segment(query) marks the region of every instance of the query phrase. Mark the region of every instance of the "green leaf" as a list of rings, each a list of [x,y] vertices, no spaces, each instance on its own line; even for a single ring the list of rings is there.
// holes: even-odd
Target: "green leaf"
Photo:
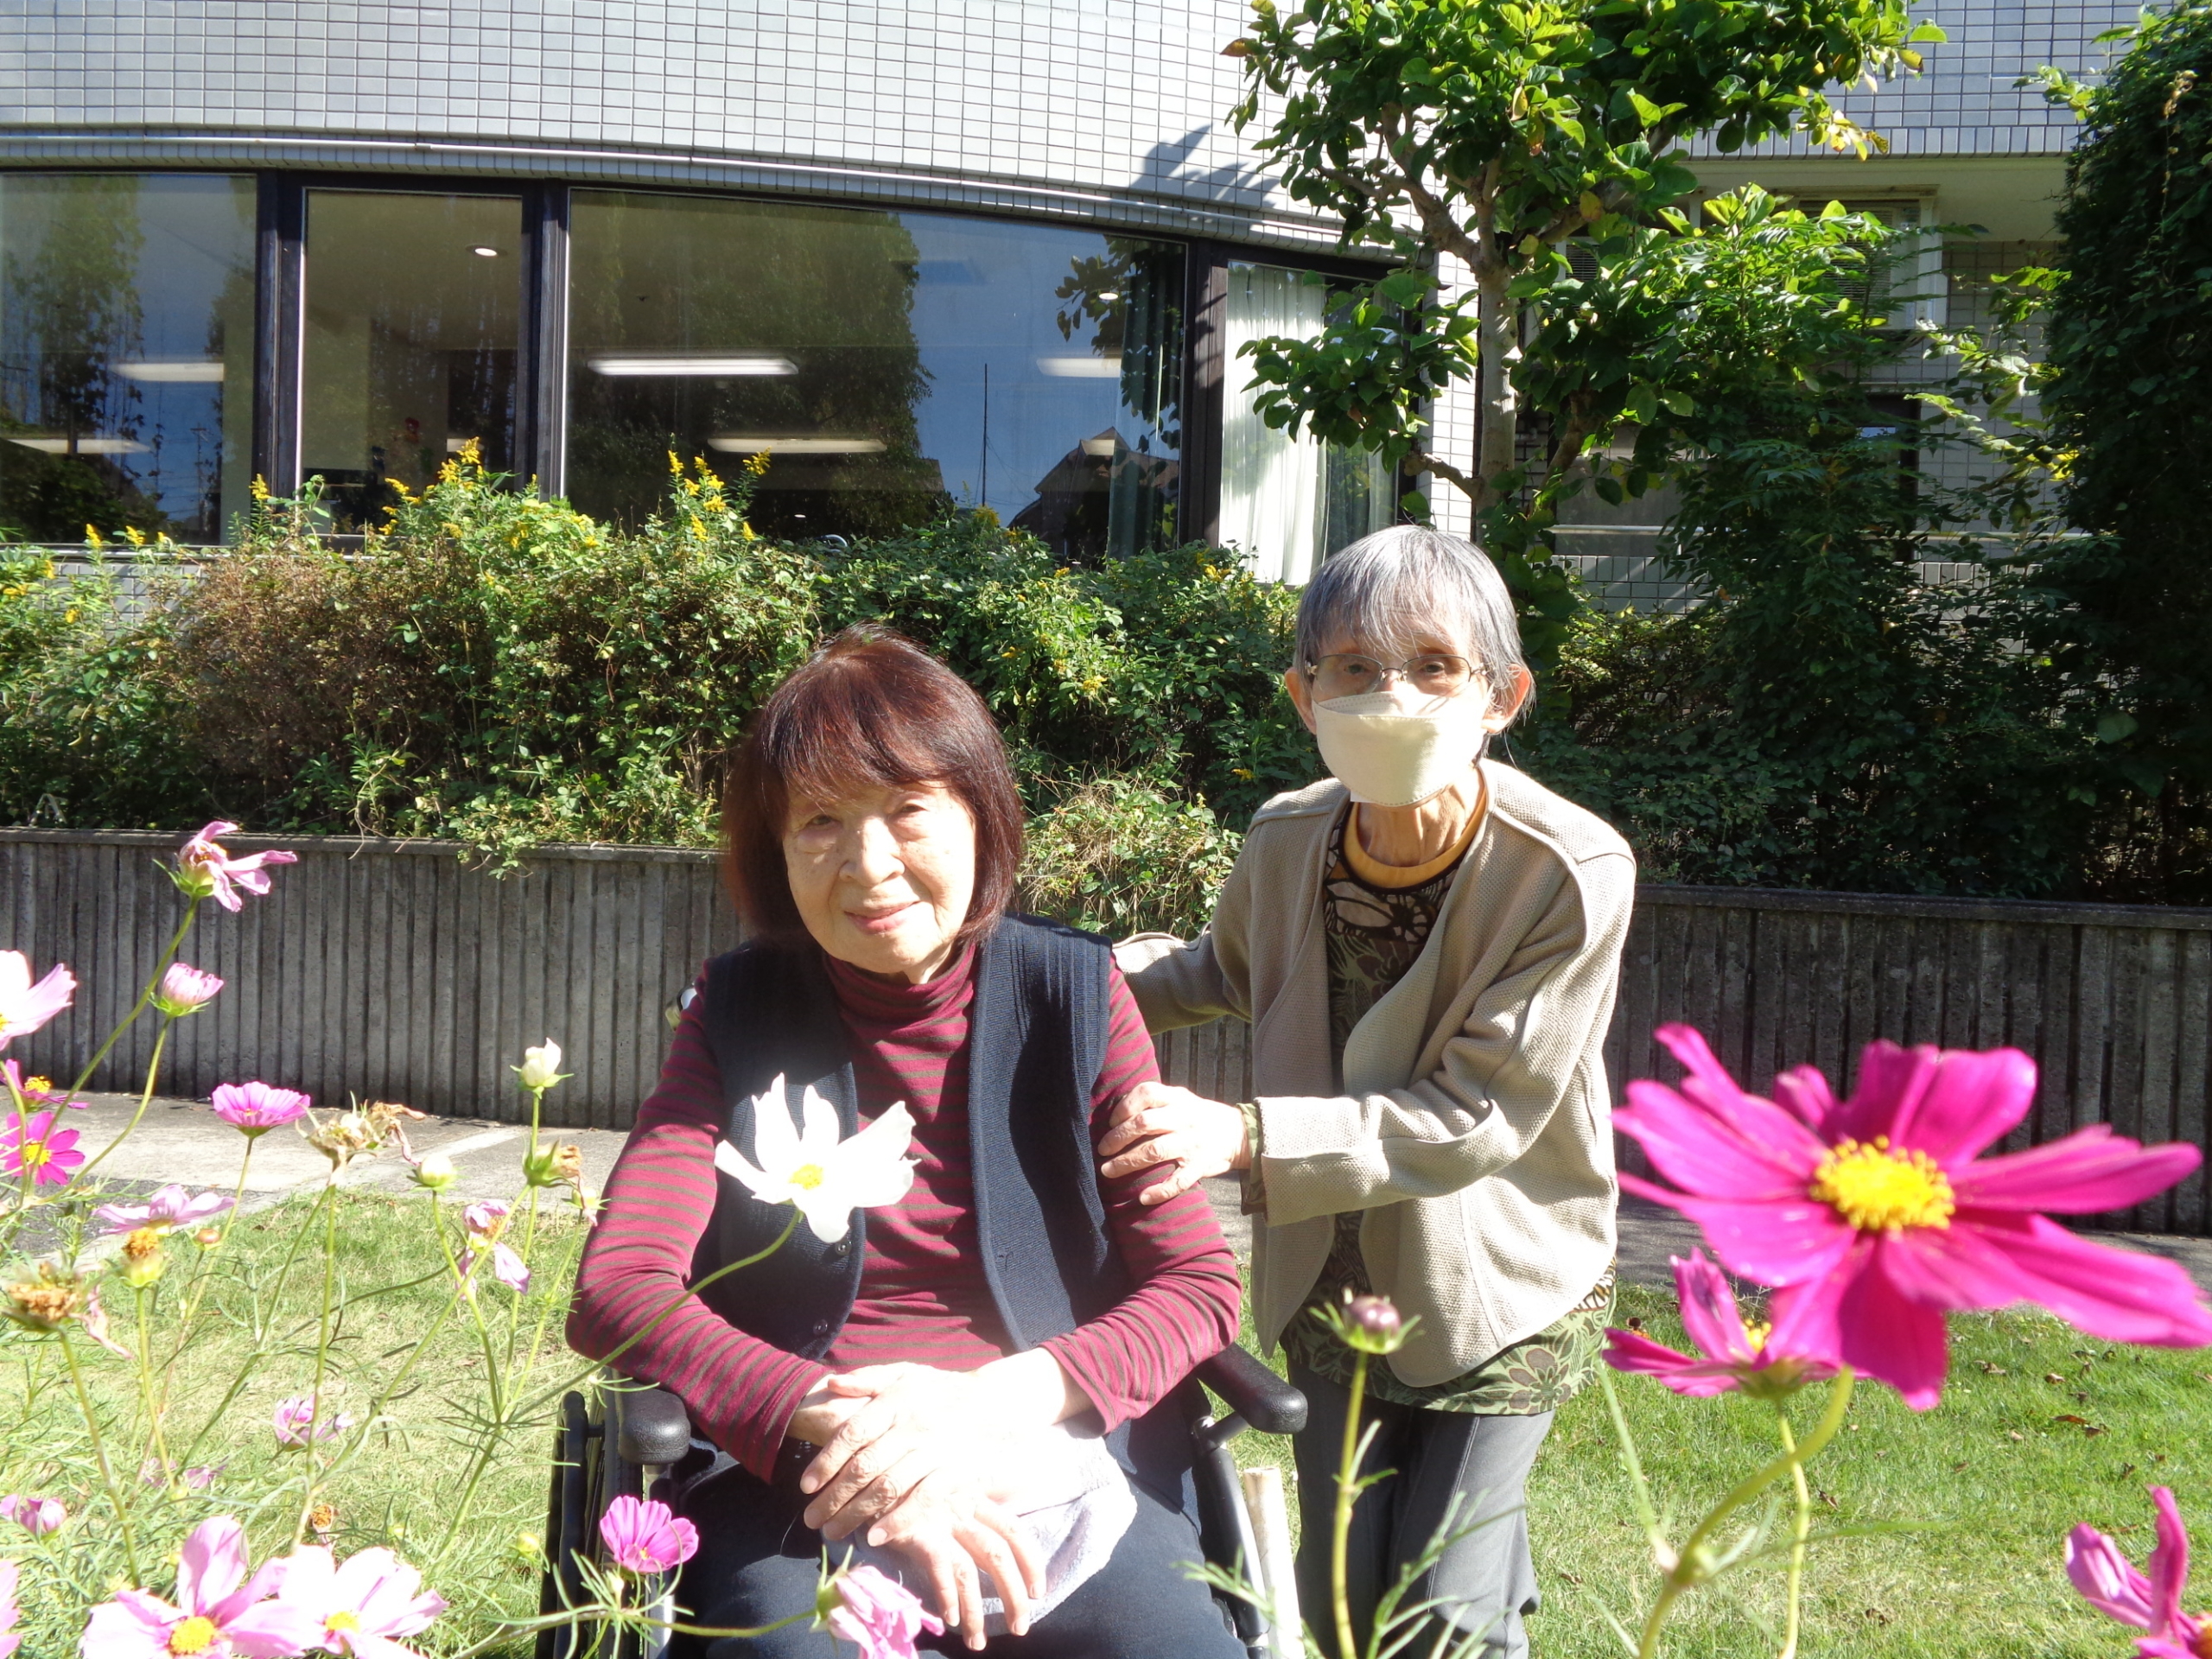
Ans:
[[[2139,721],[2134,715],[2124,711],[2114,711],[2102,715],[2096,723],[2096,733],[2099,741],[2108,744],[2117,744],[2134,734],[2139,728]]]

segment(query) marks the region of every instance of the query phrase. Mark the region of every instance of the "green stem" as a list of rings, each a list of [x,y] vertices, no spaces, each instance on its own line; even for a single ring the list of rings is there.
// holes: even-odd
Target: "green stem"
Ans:
[[[306,1475],[302,1501],[295,1534],[294,1545],[304,1543],[315,1500],[317,1487],[317,1459],[323,1424],[322,1394],[327,1376],[331,1332],[331,1315],[335,1299],[336,1207],[335,1200],[337,1171],[334,1167],[323,1193],[325,1267],[321,1316],[319,1325],[309,1415],[303,1448]]]
[[[1683,1545],[1674,1567],[1669,1572],[1640,1637],[1637,1659],[1655,1659],[1663,1624],[1680,1596],[1705,1580],[1708,1541],[1735,1511],[1763,1493],[1774,1482],[1819,1453],[1841,1428],[1853,1390],[1854,1373],[1848,1366],[1840,1370],[1831,1389],[1828,1405],[1819,1424],[1805,1442],[1746,1477],[1702,1518]]]
[[[147,1420],[147,1446],[157,1461],[173,1497],[177,1494],[174,1470],[168,1454],[162,1430],[162,1419],[152,1367],[150,1303],[153,1294],[152,1287],[133,1287],[138,1335],[137,1354],[141,1401]]]
[[[1785,1634],[1777,1659],[1796,1659],[1800,1633],[1802,1579],[1812,1517],[1809,1488],[1783,1401],[1775,1402],[1779,1435],[1785,1452],[1792,1455],[1790,1474],[1794,1489],[1795,1508],[1792,1541],[1787,1575]]]
[[[164,1015],[154,1045],[141,1096],[130,1122],[98,1154],[75,1171],[69,1184],[58,1197],[66,1195],[70,1189],[85,1181],[95,1168],[137,1128],[149,1107],[155,1090],[162,1054],[170,1028],[175,1023],[175,1016]]]
[[[133,1586],[142,1586],[143,1582],[137,1554],[133,1529],[117,1484],[88,1389],[66,1327],[56,1332],[80,1408],[105,1493],[115,1513]]]
[[[1355,1349],[1353,1377],[1351,1384],[1341,1449],[1331,1544],[1332,1595],[1338,1659],[1356,1659],[1357,1650],[1353,1641],[1348,1586],[1348,1541],[1358,1487],[1359,1430],[1370,1357],[1364,1351]]]
[[[108,1035],[79,1073],[66,1093],[72,1097],[85,1088],[93,1074],[122,1035],[149,1005],[163,976],[194,922],[201,900],[196,897],[189,901],[184,918],[170,938],[133,1007]]]

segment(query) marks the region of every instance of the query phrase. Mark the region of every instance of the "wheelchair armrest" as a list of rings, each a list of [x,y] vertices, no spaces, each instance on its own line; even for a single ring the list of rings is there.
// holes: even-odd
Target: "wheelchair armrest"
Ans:
[[[1221,1397],[1231,1412],[1263,1433],[1293,1434],[1305,1428],[1309,1408],[1305,1396],[1253,1354],[1234,1344],[1198,1365],[1196,1373],[1200,1381]]]
[[[641,1465],[665,1466],[679,1461],[690,1448],[692,1431],[687,1407],[680,1398],[663,1389],[652,1387],[640,1389],[619,1391],[610,1395],[610,1412],[616,1422],[616,1452],[625,1461]]]

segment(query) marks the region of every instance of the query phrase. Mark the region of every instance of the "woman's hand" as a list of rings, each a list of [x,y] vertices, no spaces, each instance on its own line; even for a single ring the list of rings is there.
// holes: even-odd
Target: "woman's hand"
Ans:
[[[1244,1114],[1239,1107],[1206,1099],[1185,1088],[1147,1081],[1130,1090],[1113,1109],[1109,1131],[1097,1145],[1102,1177],[1109,1179],[1149,1169],[1161,1169],[1163,1176],[1141,1192],[1140,1202],[1155,1205],[1191,1189],[1204,1179],[1249,1166],[1252,1155]]]
[[[980,1573],[988,1572],[1003,1605],[1008,1632],[1018,1637],[1028,1631],[1030,1602],[1045,1592],[1045,1566],[1026,1527],[1009,1511],[969,1481],[950,1471],[938,1471],[923,1481],[871,1531],[869,1541],[890,1548],[907,1560],[930,1586],[940,1617],[959,1632],[970,1649],[982,1649],[985,1642],[985,1613]]]
[[[833,1542],[890,1511],[932,1474],[950,1468],[983,1474],[992,1444],[990,1394],[980,1374],[948,1371],[921,1364],[901,1363],[869,1367],[824,1379],[821,1393],[840,1410],[799,1480],[802,1491],[812,1496],[802,1518]],[[809,1440],[795,1415],[790,1433]]]

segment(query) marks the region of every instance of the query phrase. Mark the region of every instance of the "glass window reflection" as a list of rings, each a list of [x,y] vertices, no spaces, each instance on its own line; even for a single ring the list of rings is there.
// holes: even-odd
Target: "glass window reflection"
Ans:
[[[0,175],[0,529],[31,540],[76,543],[91,530],[109,539],[129,531],[196,545],[219,543],[245,503],[250,465],[253,353],[255,188],[251,179],[200,175]]]
[[[569,494],[583,510],[635,524],[659,505],[671,452],[728,468],[757,454],[767,457],[752,517],[764,534],[879,534],[927,520],[951,506],[988,505],[1072,559],[1096,560],[1172,537],[1178,488],[1180,250],[1141,239],[942,216],[622,193],[578,193],[571,219]]]
[[[403,487],[415,493],[429,484],[448,457],[474,442],[486,467],[503,473],[525,472],[516,454],[518,348],[523,311],[522,217],[520,198],[316,190],[308,194],[302,370],[302,461],[303,476],[321,476],[334,528],[351,533],[381,524]]]

